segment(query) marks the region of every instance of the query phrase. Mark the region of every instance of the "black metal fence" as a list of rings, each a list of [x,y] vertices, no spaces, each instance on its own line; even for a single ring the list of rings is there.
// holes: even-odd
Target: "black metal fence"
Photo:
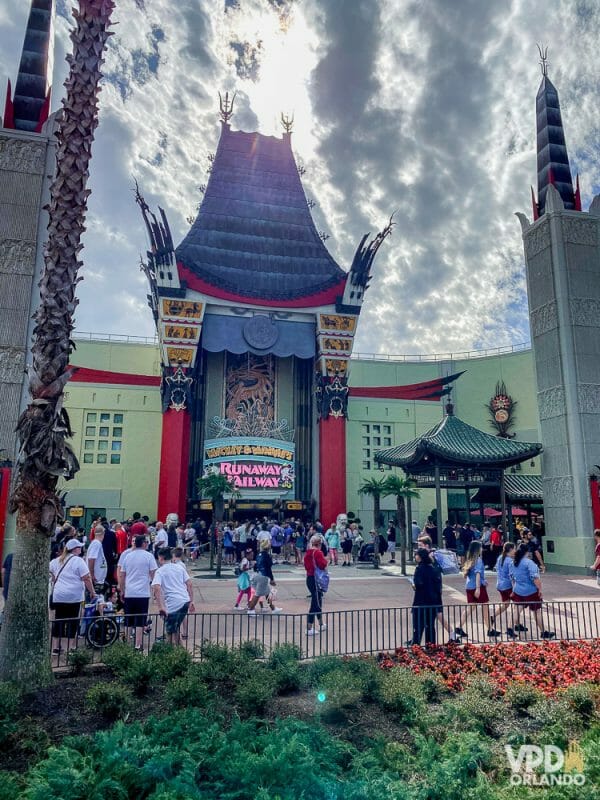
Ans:
[[[201,660],[203,644],[209,642],[237,648],[244,642],[258,642],[267,656],[276,645],[291,643],[298,647],[304,659],[328,654],[353,655],[390,651],[428,640],[443,644],[462,630],[457,640],[476,644],[506,642],[519,643],[552,640],[576,640],[600,638],[600,600],[546,601],[537,612],[526,606],[512,604],[501,614],[499,604],[448,605],[441,608],[385,608],[323,612],[321,624],[315,623],[313,635],[309,635],[306,614],[272,614],[269,610],[252,617],[243,612],[189,614],[182,627],[180,644]],[[122,615],[77,620],[77,635],[72,638],[53,639],[52,663],[55,668],[67,667],[71,651],[86,648],[92,663],[102,663],[106,649],[119,640],[129,641],[134,647],[134,629],[125,629]],[[168,641],[164,620],[159,614],[151,614],[142,637],[142,651],[148,653],[156,641]]]

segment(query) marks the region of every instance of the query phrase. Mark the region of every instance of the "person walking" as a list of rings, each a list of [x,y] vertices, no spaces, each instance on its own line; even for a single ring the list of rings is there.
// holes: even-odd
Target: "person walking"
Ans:
[[[483,620],[489,637],[496,637],[501,634],[491,626],[488,604],[489,600],[487,589],[487,582],[485,578],[485,569],[482,558],[482,546],[480,541],[474,539],[469,546],[462,570],[466,583],[467,606],[461,617],[460,625],[455,628],[455,633],[462,637],[469,637],[464,628],[467,617],[471,617],[477,605],[482,605]]]
[[[245,595],[246,597],[246,608],[249,608],[251,597],[251,581],[249,572],[250,570],[250,559],[252,556],[252,551],[248,550],[245,556],[240,563],[240,573],[237,580],[238,595],[234,606],[234,610],[240,610],[240,603]]]
[[[306,573],[306,582],[307,588],[310,593],[311,603],[307,619],[308,623],[307,635],[312,636],[316,635],[327,628],[322,619],[323,593],[317,584],[315,574],[316,568],[323,570],[327,570],[327,561],[321,550],[322,538],[319,534],[311,536],[308,548],[304,557],[304,565]],[[319,629],[315,629],[315,618],[319,623]]]
[[[156,525],[156,528],[154,540],[154,553],[157,557],[158,551],[168,546],[168,535],[163,523],[159,521]]]
[[[503,547],[502,554],[496,559],[495,568],[497,576],[497,583],[496,588],[500,595],[502,603],[491,619],[495,629],[497,621],[502,614],[507,613],[511,603],[512,587],[512,581],[510,575],[510,571],[513,565],[513,557],[515,549],[515,545],[511,542],[506,542]],[[514,631],[514,619],[507,629],[507,635],[511,638],[516,638]]]
[[[135,628],[135,650],[142,650],[143,633],[147,623],[150,595],[150,585],[157,569],[157,564],[153,555],[147,551],[147,541],[145,535],[139,535],[135,537],[133,550],[125,553],[122,561],[119,576],[121,597],[124,601],[125,618],[124,623],[126,631],[130,627]]]
[[[92,582],[96,590],[93,596],[94,598],[96,593],[100,594],[104,591],[107,574],[107,564],[103,548],[103,541],[105,534],[105,528],[101,525],[97,525],[94,531],[94,539],[90,544],[87,553],[87,564]]]
[[[390,523],[387,532],[387,549],[390,554],[390,563],[395,563],[396,543],[396,529],[393,523]]]
[[[79,619],[85,586],[91,597],[95,597],[95,591],[88,567],[81,555],[83,547],[81,542],[76,539],[71,539],[66,542],[62,554],[50,563],[50,574],[52,585],[52,607],[55,613],[52,629],[52,636],[53,654],[57,655],[61,653],[63,639],[67,638],[67,651],[71,648],[71,640],[75,639],[79,623]]]
[[[413,602],[412,614],[413,620],[413,632],[412,645],[420,645],[424,631],[427,644],[436,644],[436,621],[437,615],[442,613],[442,586],[441,571],[435,568],[430,552],[425,547],[419,547],[415,555],[416,566],[412,583],[415,592]]]
[[[497,564],[498,559],[503,551],[503,537],[501,532],[495,524],[491,530],[490,539],[491,563],[493,565]]]
[[[326,534],[325,538],[328,548],[328,559],[330,565],[338,565],[338,551],[340,544],[340,537],[334,523],[332,523]]]
[[[256,614],[255,608],[261,598],[265,598],[273,614],[278,614],[282,612],[282,608],[274,606],[269,587],[276,587],[276,582],[272,571],[273,561],[270,553],[271,547],[270,536],[269,539],[262,539],[259,544],[260,549],[255,566],[255,573],[251,581],[251,585],[254,591],[254,595],[250,601],[248,608],[247,614],[254,617]]]
[[[517,606],[517,621],[521,609],[529,608],[534,614],[539,633],[542,639],[553,639],[556,633],[544,628],[541,610],[542,606],[542,585],[539,566],[533,561],[531,551],[527,542],[521,542],[516,549],[513,563],[509,571],[513,586],[512,599]],[[515,631],[527,632],[526,626],[519,624],[514,626]]]
[[[156,570],[152,579],[152,587],[155,600],[159,608],[159,613],[165,620],[165,628],[169,643],[176,645],[180,645],[180,629],[189,611],[195,612],[193,587],[191,579],[183,563],[172,561],[172,553],[170,548],[164,548],[159,551],[159,566]]]
[[[352,559],[353,539],[352,532],[349,528],[345,528],[342,532],[341,539],[341,547],[343,558],[342,567],[350,567],[352,564]]]

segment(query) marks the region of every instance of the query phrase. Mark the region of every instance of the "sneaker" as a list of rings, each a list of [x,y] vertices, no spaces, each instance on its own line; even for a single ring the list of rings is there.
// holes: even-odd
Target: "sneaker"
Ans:
[[[240,610],[240,607],[238,605],[234,605],[233,608],[234,611],[236,611]]]
[[[514,626],[514,630],[518,632],[527,632],[528,630],[528,628],[520,624],[518,624]]]
[[[306,633],[307,636],[314,636],[319,634],[319,631],[318,631],[314,629],[308,629]]]
[[[461,637],[468,638],[468,634],[460,627],[456,627],[454,632],[459,636]]]
[[[487,631],[487,635],[490,637],[497,637],[501,636],[501,633],[495,629],[491,628]]]
[[[327,624],[321,624],[320,627],[320,631],[326,631],[327,629]]]
[[[247,614],[251,616],[256,616],[257,614],[257,612],[255,610],[251,609],[247,611]]]
[[[507,628],[506,633],[508,637],[512,639],[516,639],[518,638],[517,635],[513,629],[514,628]]]
[[[272,609],[272,613],[275,614],[279,614],[284,610],[280,607],[276,607]]]
[[[543,639],[551,639],[555,637],[555,632],[551,631],[543,631],[541,635],[542,640]]]

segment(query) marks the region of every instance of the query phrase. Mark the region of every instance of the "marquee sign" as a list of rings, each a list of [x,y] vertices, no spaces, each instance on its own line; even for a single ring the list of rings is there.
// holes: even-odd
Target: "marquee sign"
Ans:
[[[205,440],[203,466],[204,476],[215,471],[233,480],[242,497],[254,497],[268,494],[272,496],[293,498],[295,486],[295,446],[293,442],[269,438],[251,437],[229,437]]]

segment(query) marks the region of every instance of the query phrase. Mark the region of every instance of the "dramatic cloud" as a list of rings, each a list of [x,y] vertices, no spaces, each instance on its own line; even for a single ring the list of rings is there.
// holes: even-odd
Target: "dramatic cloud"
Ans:
[[[363,232],[378,230],[396,210],[394,234],[380,251],[362,317],[356,349],[364,352],[413,353],[449,352],[517,343],[529,339],[520,229],[513,212],[531,212],[529,185],[535,182],[535,97],[540,79],[535,42],[549,44],[550,76],[559,89],[573,173],[580,172],[585,208],[600,185],[599,129],[600,67],[596,54],[600,33],[600,11],[596,0],[453,0],[207,0],[121,0],[106,63],[100,125],[95,142],[78,329],[84,331],[152,336],[153,324],[146,303],[146,284],[138,265],[147,244],[132,193],[134,175],[151,204],[165,207],[177,242],[183,237],[201,199],[218,136],[218,91],[237,91],[234,127],[279,134],[279,112],[295,113],[293,140],[319,230],[331,235],[326,244],[345,269]],[[5,0],[0,9],[0,75],[14,77],[29,5],[25,0]],[[63,55],[69,50],[70,2],[58,0],[53,108],[59,105],[66,68]]]

